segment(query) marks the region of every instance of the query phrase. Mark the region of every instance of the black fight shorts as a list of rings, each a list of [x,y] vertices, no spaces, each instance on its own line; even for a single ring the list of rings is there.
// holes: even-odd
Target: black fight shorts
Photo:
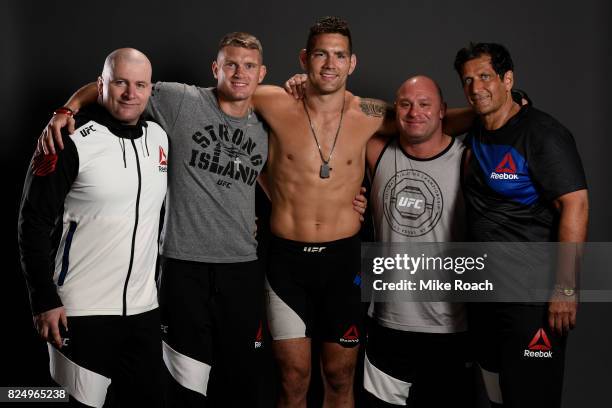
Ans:
[[[345,347],[353,347],[360,344],[363,323],[360,288],[360,238],[356,236],[335,241],[318,243],[304,243],[288,240],[273,236],[270,243],[269,262],[266,283],[266,305],[270,331],[274,340],[279,340],[309,337],[325,342],[337,343]]]

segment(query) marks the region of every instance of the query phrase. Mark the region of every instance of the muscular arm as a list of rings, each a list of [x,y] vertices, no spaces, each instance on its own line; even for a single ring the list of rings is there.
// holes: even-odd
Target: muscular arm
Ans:
[[[378,134],[383,135],[390,135],[397,132],[397,128],[395,116],[395,109],[393,105],[377,99],[365,98],[361,98],[359,104],[361,111],[367,116],[381,119],[381,124],[377,131]]]
[[[565,194],[555,200],[555,204],[558,208],[560,212],[559,239],[560,242],[566,242],[581,243],[586,240],[588,217],[588,197],[586,188],[572,193]]]
[[[458,136],[468,131],[472,125],[477,116],[472,109],[468,107],[462,108],[452,108],[448,109],[443,120],[443,133],[453,136]]]
[[[76,113],[80,109],[85,106],[95,103],[97,99],[98,95],[97,85],[96,82],[91,82],[82,87],[78,90],[72,95],[64,106],[68,107]]]
[[[373,177],[376,164],[385,146],[388,142],[391,136],[387,135],[376,134],[369,140],[366,146],[366,162],[368,171],[371,177]]]
[[[268,119],[273,110],[280,104],[281,104],[293,101],[293,97],[289,96],[282,88],[272,85],[259,85],[256,89],[251,99],[253,109]]]
[[[583,189],[560,196],[554,202],[560,213],[560,218],[558,236],[560,243],[580,244],[586,240],[588,218],[588,199],[587,190]],[[560,250],[557,275],[557,284],[563,287],[570,288],[575,287],[576,283],[575,269],[577,253],[577,249],[580,245],[562,245]]]
[[[553,201],[560,213],[559,229],[558,234],[559,242],[580,244],[586,240],[588,220],[588,198],[586,189],[565,194]],[[575,325],[577,304],[574,296],[569,297],[555,292],[549,304],[549,324],[551,328],[559,333],[567,331]],[[576,287],[577,259],[580,255],[581,249],[580,245],[560,245],[557,270],[556,282],[559,288],[572,288]]]

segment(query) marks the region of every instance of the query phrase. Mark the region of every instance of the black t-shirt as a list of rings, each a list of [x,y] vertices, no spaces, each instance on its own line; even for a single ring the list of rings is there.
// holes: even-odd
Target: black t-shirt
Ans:
[[[584,171],[572,134],[553,117],[530,106],[525,106],[502,127],[489,132],[478,122],[468,134],[467,143],[472,150],[471,159],[465,169],[464,186],[468,217],[468,226],[471,240],[480,242],[491,241],[504,241],[545,242],[558,240],[559,212],[553,207],[553,201],[564,194],[587,188]]]

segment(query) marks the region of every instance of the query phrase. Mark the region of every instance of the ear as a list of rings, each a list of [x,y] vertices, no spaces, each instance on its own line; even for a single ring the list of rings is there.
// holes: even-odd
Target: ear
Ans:
[[[258,82],[258,84],[261,84],[267,73],[267,69],[265,65],[262,65],[260,68]]]
[[[447,109],[447,103],[445,102],[444,101],[441,105],[440,110],[440,119],[443,119],[445,117]]]
[[[308,55],[306,49],[302,49],[299,54],[300,65],[301,67],[304,71],[307,71],[308,61]]]
[[[97,92],[99,97],[103,97],[103,80],[102,76],[99,76],[97,80]]]
[[[514,81],[513,78],[513,71],[509,70],[504,75],[503,81],[505,87],[508,92],[512,89]]]
[[[214,60],[211,67],[214,78],[217,79],[218,72],[219,68],[218,64],[216,60]]]
[[[351,54],[350,61],[349,75],[351,75],[355,69],[357,63],[357,59],[356,54]]]

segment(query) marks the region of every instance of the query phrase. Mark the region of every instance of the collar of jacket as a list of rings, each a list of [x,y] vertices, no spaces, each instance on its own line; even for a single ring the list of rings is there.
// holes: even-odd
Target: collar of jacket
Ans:
[[[133,125],[124,124],[115,118],[103,107],[97,103],[95,103],[80,110],[75,118],[78,127],[88,121],[93,120],[110,129],[112,133],[121,138],[130,139],[139,139],[143,134],[143,128],[147,128],[147,122],[140,117],[137,123]]]

